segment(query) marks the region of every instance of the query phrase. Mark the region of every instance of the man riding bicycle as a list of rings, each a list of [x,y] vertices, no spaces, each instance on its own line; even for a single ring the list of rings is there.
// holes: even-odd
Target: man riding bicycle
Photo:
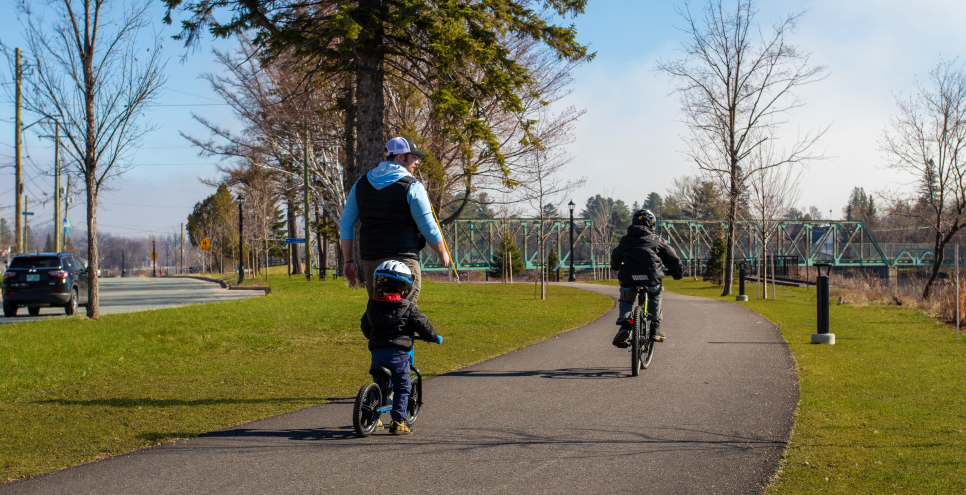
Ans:
[[[644,209],[635,212],[632,219],[632,225],[627,228],[627,235],[621,238],[619,244],[613,251],[611,257],[611,269],[618,271],[618,279],[621,285],[619,300],[619,318],[616,323],[621,326],[613,341],[613,345],[624,348],[628,346],[627,341],[632,328],[630,321],[634,303],[640,289],[648,293],[646,313],[652,322],[651,329],[653,341],[664,342],[665,336],[659,327],[663,317],[661,307],[662,280],[666,274],[665,269],[676,280],[683,278],[683,269],[679,256],[669,244],[654,233],[656,218],[650,210]]]

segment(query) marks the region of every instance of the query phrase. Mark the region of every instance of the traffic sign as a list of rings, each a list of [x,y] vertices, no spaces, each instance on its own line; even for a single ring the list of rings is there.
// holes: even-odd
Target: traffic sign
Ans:
[[[200,249],[203,251],[208,251],[210,247],[210,242],[208,238],[203,238],[200,243]]]
[[[157,254],[156,252],[152,252],[151,254],[151,258],[152,260],[156,260],[157,258]]]
[[[34,214],[33,212],[29,212],[26,211],[22,212],[22,215],[27,216],[33,216]]]
[[[286,238],[286,244],[302,244],[306,243],[304,238]]]

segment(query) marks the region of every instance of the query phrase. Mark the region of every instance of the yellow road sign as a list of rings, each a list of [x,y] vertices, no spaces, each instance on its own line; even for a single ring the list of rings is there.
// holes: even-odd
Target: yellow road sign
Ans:
[[[204,251],[208,251],[210,247],[210,242],[208,238],[203,238],[200,243],[200,249]]]
[[[151,258],[152,260],[156,260],[157,258],[157,254],[156,252],[152,252],[151,254]]]

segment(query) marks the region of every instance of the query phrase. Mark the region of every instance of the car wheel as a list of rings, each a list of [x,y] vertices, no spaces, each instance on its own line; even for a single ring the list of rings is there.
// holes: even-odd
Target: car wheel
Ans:
[[[38,316],[40,313],[40,309],[42,308],[36,307],[28,307],[28,314],[31,316]]]
[[[4,316],[10,318],[15,317],[17,313],[18,309],[18,305],[5,303],[4,302],[3,307]]]
[[[71,290],[71,298],[68,303],[65,307],[65,312],[67,316],[72,316],[76,313],[78,305],[77,303],[78,299],[78,293],[76,288]]]

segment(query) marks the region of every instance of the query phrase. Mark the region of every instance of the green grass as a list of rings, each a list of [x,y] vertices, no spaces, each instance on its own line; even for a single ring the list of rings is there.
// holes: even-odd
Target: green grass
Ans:
[[[13,479],[86,462],[105,454],[114,455],[179,437],[191,437],[204,432],[317,404],[332,398],[352,396],[368,378],[369,354],[358,324],[366,302],[365,291],[346,288],[343,280],[308,283],[298,277],[274,276],[270,297],[137,313],[103,316],[99,322],[78,318],[0,326],[0,479]],[[442,346],[417,344],[416,361],[424,376],[431,376],[505,353],[594,320],[612,307],[611,297],[551,285],[548,301],[535,301],[530,284],[450,285],[424,282],[419,305],[446,340]]]
[[[742,303],[778,325],[797,362],[801,389],[800,407],[780,478],[768,493],[781,494],[839,493],[966,493],[966,341],[957,344],[955,331],[915,311],[893,306],[856,307],[833,304],[830,310],[831,331],[837,336],[835,346],[810,344],[811,334],[815,333],[816,301],[814,289],[778,287],[778,301],[755,300],[753,284],[748,287],[751,301]],[[734,296],[720,297],[721,288],[705,282],[667,280],[664,287],[670,291],[734,302]]]

